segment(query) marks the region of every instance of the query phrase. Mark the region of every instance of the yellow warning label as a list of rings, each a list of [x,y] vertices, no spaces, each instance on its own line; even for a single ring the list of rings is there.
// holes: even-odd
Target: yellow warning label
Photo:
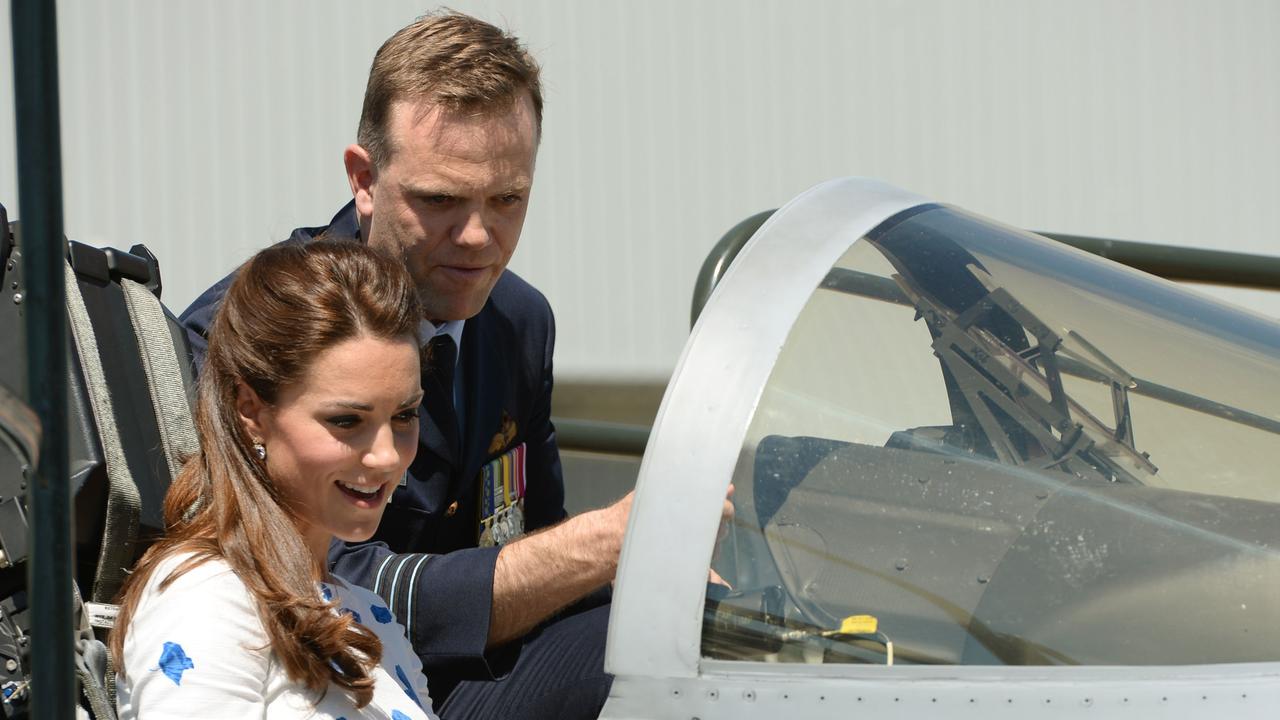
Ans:
[[[868,615],[855,615],[844,618],[839,629],[839,633],[848,635],[869,634],[873,634],[877,632],[878,622],[876,617]]]

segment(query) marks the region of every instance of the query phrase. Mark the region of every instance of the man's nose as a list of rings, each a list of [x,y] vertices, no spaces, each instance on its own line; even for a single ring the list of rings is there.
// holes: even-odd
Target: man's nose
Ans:
[[[489,244],[491,237],[482,210],[476,210],[469,213],[457,237],[456,244],[472,248],[480,248]]]

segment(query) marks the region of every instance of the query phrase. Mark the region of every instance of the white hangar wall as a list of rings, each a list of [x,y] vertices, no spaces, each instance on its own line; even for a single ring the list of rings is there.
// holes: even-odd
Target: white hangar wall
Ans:
[[[819,181],[842,175],[870,175],[1016,225],[1071,233],[1278,255],[1280,239],[1280,4],[1269,0],[1076,0],[935,0],[685,1],[456,0],[452,5],[510,28],[527,41],[544,66],[548,110],[533,205],[513,268],[544,290],[558,312],[560,378],[652,380],[667,376],[683,344],[694,277],[705,253],[721,234],[744,216],[779,205]],[[367,67],[377,44],[425,8],[420,2],[65,0],[58,2],[65,213],[68,236],[94,244],[146,243],[163,261],[166,302],[179,312],[197,293],[250,254],[298,225],[323,223],[348,196],[339,153],[354,134]],[[0,199],[16,211],[9,7],[0,1]],[[1278,316],[1280,301],[1262,294],[1233,293]]]

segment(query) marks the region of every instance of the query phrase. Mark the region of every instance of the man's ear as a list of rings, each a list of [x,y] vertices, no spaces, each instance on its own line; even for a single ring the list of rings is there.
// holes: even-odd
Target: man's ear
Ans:
[[[373,192],[376,181],[376,169],[369,153],[364,147],[358,144],[352,144],[345,149],[343,155],[344,164],[357,211],[362,227],[367,227],[368,220],[372,217],[374,204],[373,199]]]
[[[254,442],[265,442],[269,435],[269,406],[260,397],[257,392],[241,379],[236,385],[236,412],[246,432]]]

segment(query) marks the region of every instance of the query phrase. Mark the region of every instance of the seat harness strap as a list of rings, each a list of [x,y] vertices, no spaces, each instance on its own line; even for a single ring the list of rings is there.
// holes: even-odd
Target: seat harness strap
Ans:
[[[139,494],[126,462],[94,332],[73,269],[64,263],[67,307],[70,325],[83,372],[99,438],[103,450],[108,482],[108,494],[105,517],[105,525],[92,592],[92,600],[101,603],[110,603],[123,582],[125,571],[132,563],[140,512]]]
[[[160,300],[143,285],[127,278],[121,278],[120,282],[141,356],[171,478],[176,479],[184,461],[198,452],[198,444],[189,402],[182,379],[177,352]]]

